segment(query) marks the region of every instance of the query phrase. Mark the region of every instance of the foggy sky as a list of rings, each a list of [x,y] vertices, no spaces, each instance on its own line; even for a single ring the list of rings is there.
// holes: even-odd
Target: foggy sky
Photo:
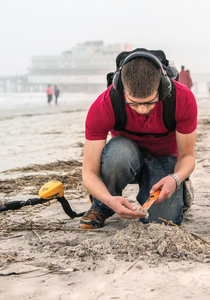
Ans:
[[[37,55],[59,55],[64,51],[69,50],[78,43],[83,43],[90,40],[103,40],[105,44],[124,42],[130,42],[132,48],[141,47],[151,49],[160,49],[166,52],[167,58],[174,61],[179,70],[182,64],[193,73],[210,73],[210,0],[204,0],[111,0],[0,0],[0,75],[7,75],[26,74],[31,64],[31,57]]]

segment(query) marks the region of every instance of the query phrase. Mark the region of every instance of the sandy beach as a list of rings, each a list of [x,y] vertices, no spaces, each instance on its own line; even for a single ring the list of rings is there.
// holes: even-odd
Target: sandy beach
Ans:
[[[210,163],[209,153],[210,147],[210,99],[206,97],[197,97],[199,111],[196,147],[196,168],[191,177],[194,186],[195,198],[193,205],[184,215],[184,220],[181,229],[166,223],[143,225],[137,221],[121,219],[116,215],[108,219],[104,228],[92,231],[79,230],[79,218],[70,219],[64,212],[60,203],[53,199],[49,205],[28,206],[16,211],[1,212],[0,249],[0,275],[1,279],[0,292],[1,299],[14,300],[42,299],[51,300],[88,300],[127,299],[131,300],[144,299],[195,299],[210,300],[210,199],[209,185]],[[0,157],[0,203],[16,200],[24,200],[37,197],[40,188],[48,181],[54,179],[62,182],[66,199],[77,213],[86,211],[90,205],[87,192],[83,186],[81,174],[84,139],[84,124],[88,108],[97,95],[66,95],[61,96],[59,105],[47,106],[45,95],[41,95],[36,100],[28,101],[30,95],[18,96],[12,110],[7,107],[0,115],[1,136]],[[138,186],[130,185],[124,190],[124,196],[137,206],[136,197]],[[27,104],[19,107],[22,97]]]

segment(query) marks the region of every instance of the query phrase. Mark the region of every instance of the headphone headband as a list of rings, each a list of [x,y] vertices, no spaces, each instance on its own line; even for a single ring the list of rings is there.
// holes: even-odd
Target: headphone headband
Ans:
[[[135,58],[140,57],[145,58],[149,60],[154,63],[154,66],[155,64],[157,68],[161,69],[162,74],[165,75],[166,75],[166,73],[164,69],[163,68],[161,61],[154,55],[150,53],[142,51],[137,51],[135,52],[134,52],[128,55],[123,62],[121,68],[119,69],[122,69],[123,65],[124,65],[129,61]]]
[[[163,100],[170,94],[172,87],[171,81],[163,67],[162,63],[161,62],[158,57],[157,57],[151,53],[144,51],[135,51],[127,56],[122,63],[120,67],[115,73],[113,77],[113,85],[114,89],[118,92],[119,95],[123,95],[123,86],[121,78],[121,71],[123,66],[131,60],[135,58],[140,57],[147,59],[153,63],[157,68],[161,70],[162,75],[161,80],[159,87],[159,92],[160,100]]]

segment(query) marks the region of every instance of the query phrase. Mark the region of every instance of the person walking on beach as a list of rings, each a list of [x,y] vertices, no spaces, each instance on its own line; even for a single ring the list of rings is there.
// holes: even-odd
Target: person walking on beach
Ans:
[[[46,90],[47,97],[48,101],[48,104],[49,106],[52,100],[53,93],[53,89],[52,89],[50,84],[49,84]]]
[[[180,225],[183,218],[183,181],[193,172],[195,165],[194,148],[195,144],[197,120],[197,107],[195,98],[191,91],[186,87],[168,77],[160,60],[146,49],[135,49],[120,61],[120,66],[115,73],[113,79],[113,84],[99,96],[89,109],[86,120],[83,166],[83,182],[92,200],[92,205],[80,220],[80,227],[86,229],[100,228],[104,226],[105,220],[115,213],[121,218],[137,219],[144,223],[156,221],[162,222],[159,217]],[[160,190],[159,197],[151,207],[149,211],[149,216],[146,220],[144,212],[137,212],[137,208],[122,196],[122,191],[130,182],[139,184],[138,202],[143,205],[151,193]],[[168,131],[164,125],[162,111],[164,102],[172,92],[174,88],[176,92],[175,113],[176,127],[174,131]],[[115,118],[111,98],[114,93],[121,95],[126,109],[127,122],[124,130],[115,130]],[[111,138],[107,143],[107,136],[111,131]]]
[[[187,86],[188,82],[189,75],[188,75],[187,71],[186,71],[184,66],[181,66],[181,70],[179,74],[179,79],[178,81],[183,84]]]
[[[187,86],[190,90],[192,88],[193,84],[192,79],[190,75],[190,71],[188,70],[186,70],[187,74]]]
[[[55,105],[57,105],[57,100],[59,96],[60,92],[60,91],[57,86],[56,84],[54,88],[55,101]]]
[[[190,74],[189,70],[185,70],[185,68],[183,65],[181,68],[181,72],[179,73],[179,77],[178,81],[183,84],[185,85],[190,89],[191,89],[193,85],[192,80],[190,76]]]

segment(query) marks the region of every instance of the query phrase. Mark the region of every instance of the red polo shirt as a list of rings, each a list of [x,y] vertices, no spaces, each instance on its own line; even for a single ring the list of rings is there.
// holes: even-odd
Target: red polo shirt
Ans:
[[[139,147],[148,148],[149,152],[154,156],[162,156],[170,154],[177,155],[177,147],[176,143],[175,132],[171,132],[167,136],[157,137],[150,135],[139,137],[132,135],[122,131],[114,131],[113,128],[115,124],[115,117],[109,93],[111,88],[111,85],[105,92],[101,94],[91,106],[86,119],[86,132],[85,130],[86,139],[91,140],[105,140],[109,132],[111,132],[111,136],[123,136],[135,141]],[[197,123],[197,106],[195,98],[192,92],[187,87],[175,81],[176,89],[176,109],[175,113],[176,125],[176,129],[179,133],[186,134],[192,133],[196,129]],[[162,101],[159,101],[154,107],[148,118],[135,112],[132,108],[126,105],[127,121],[126,129],[136,132],[157,133],[163,133],[167,131],[164,125],[162,117]]]

